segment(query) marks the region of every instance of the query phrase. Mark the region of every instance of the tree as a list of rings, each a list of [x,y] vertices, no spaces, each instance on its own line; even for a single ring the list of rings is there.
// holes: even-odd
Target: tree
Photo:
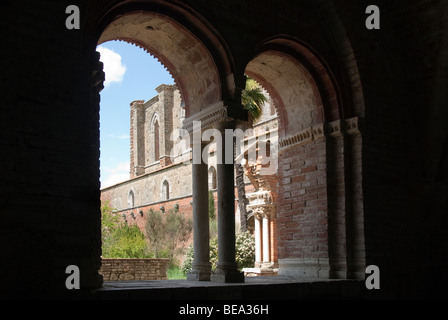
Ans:
[[[144,235],[136,225],[128,226],[130,225],[120,223],[118,216],[114,213],[114,209],[110,205],[107,200],[101,207],[101,211],[102,217],[101,221],[102,231],[102,256],[105,258],[144,258],[148,257],[147,246],[146,240]]]
[[[145,228],[151,252],[155,258],[170,258],[170,265],[174,265],[176,263],[175,258],[177,255],[182,254],[186,243],[189,239],[191,237],[193,226],[191,218],[187,218],[182,214],[172,210],[165,214],[163,214],[159,211],[155,211],[151,209],[147,214]]]
[[[262,109],[263,105],[267,102],[267,98],[263,93],[260,85],[253,79],[247,76],[246,77],[246,83],[245,88],[242,92],[241,100],[244,109],[248,110],[249,122],[251,126],[261,117],[262,113]]]
[[[267,99],[263,93],[260,85],[253,79],[247,76],[246,77],[246,81],[245,88],[242,92],[241,100],[244,109],[248,110],[249,125],[251,126],[262,116],[262,108]],[[247,231],[247,212],[246,208],[248,201],[245,194],[244,171],[243,166],[239,163],[235,163],[235,177],[237,188],[238,200],[238,204],[240,212],[240,226],[241,232]]]

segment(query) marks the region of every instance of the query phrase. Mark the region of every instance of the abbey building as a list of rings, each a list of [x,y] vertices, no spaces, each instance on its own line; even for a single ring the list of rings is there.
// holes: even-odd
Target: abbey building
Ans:
[[[129,224],[137,224],[145,233],[145,213],[150,209],[162,211],[174,210],[191,217],[193,213],[192,170],[192,150],[188,134],[184,128],[185,110],[180,93],[176,85],[167,85],[163,84],[156,88],[158,95],[147,101],[135,100],[130,105],[130,179],[101,189],[101,201],[109,201],[110,205],[121,218]],[[272,100],[268,99],[262,109],[262,115],[252,128],[245,128],[240,153],[235,155],[237,161],[245,156],[244,166],[246,173],[244,177],[246,195],[248,200],[248,230],[256,235],[257,266],[277,267],[276,244],[273,233],[269,238],[268,232],[275,220],[273,213],[270,221],[265,220],[265,234],[263,239],[261,229],[265,202],[263,198],[270,197],[272,189],[275,193],[275,184],[260,189],[260,184],[255,176],[260,177],[260,170],[256,168],[256,157],[260,158],[261,154],[257,151],[263,142],[263,146],[268,146],[267,155],[272,163],[264,163],[262,166],[266,174],[261,173],[264,182],[277,175],[277,133],[278,129],[277,116]],[[216,201],[218,155],[215,141],[210,141],[206,149],[208,169],[208,187]],[[240,219],[236,184],[235,187],[235,221],[238,226]],[[273,201],[269,199],[270,212],[275,212],[275,207]],[[251,157],[251,150],[255,150],[255,156]],[[269,96],[265,90],[264,95]]]

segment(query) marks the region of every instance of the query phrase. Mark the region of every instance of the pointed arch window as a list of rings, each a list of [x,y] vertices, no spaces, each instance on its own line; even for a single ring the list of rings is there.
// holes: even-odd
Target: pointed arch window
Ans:
[[[209,187],[210,190],[215,190],[217,188],[216,175],[216,170],[212,165],[209,169],[209,173],[208,177]]]
[[[158,161],[160,157],[160,153],[159,144],[160,146],[159,137],[159,124],[157,120],[156,120],[154,124],[154,161]]]
[[[170,198],[169,182],[166,180],[165,180],[162,185],[162,200],[169,200]]]
[[[135,206],[134,199],[134,194],[132,190],[130,192],[129,190],[128,197],[128,206],[129,208],[133,208]]]

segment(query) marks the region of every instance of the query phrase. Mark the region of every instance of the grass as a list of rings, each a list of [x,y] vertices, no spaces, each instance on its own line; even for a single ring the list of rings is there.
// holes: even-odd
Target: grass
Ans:
[[[182,272],[181,267],[175,266],[171,266],[167,271],[167,276],[169,280],[180,279],[186,279],[186,275]]]

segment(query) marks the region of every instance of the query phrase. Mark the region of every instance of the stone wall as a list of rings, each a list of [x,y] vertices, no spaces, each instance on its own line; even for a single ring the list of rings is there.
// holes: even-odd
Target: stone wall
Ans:
[[[169,198],[173,199],[187,196],[192,194],[191,175],[191,165],[178,164],[167,167],[151,174],[142,175],[133,179],[127,181],[101,190],[101,196],[103,200],[109,200],[112,206],[119,210],[142,206],[167,200],[163,198],[162,186],[165,180],[169,183]],[[134,206],[130,205],[128,197],[131,190],[134,195]]]
[[[169,259],[140,259],[136,258],[124,259],[107,259],[103,258],[101,268],[99,272],[103,277],[103,281],[114,281],[137,280],[167,280],[167,272],[169,261]]]
[[[340,101],[340,121],[356,116],[364,119],[361,144],[353,144],[349,164],[362,159],[362,168],[349,167],[343,180],[334,180],[331,175],[340,170],[342,165],[324,168],[324,162],[308,163],[296,148],[308,153],[314,145],[317,151],[331,155],[326,145],[315,142],[286,151],[280,160],[279,258],[291,266],[300,263],[302,251],[328,259],[333,258],[322,249],[336,240],[322,213],[326,206],[338,214],[345,206],[352,211],[355,193],[336,204],[338,193],[328,194],[310,184],[323,175],[339,188],[357,172],[362,172],[362,181],[352,181],[347,189],[358,190],[357,185],[362,185],[363,220],[366,264],[377,264],[381,270],[381,289],[375,292],[383,297],[446,297],[448,280],[447,201],[448,183],[447,70],[448,58],[448,21],[446,0],[394,1],[378,1],[381,11],[381,30],[365,29],[365,1],[318,0],[314,1],[260,1],[201,0],[182,1],[133,1],[77,0],[81,15],[80,31],[65,28],[67,2],[42,0],[28,3],[21,1],[3,1],[0,5],[3,62],[2,106],[0,186],[2,193],[1,255],[4,262],[0,297],[37,298],[77,294],[101,287],[100,267],[101,237],[99,138],[99,92],[102,87],[102,67],[95,51],[100,35],[111,21],[117,21],[104,39],[125,37],[128,31],[142,31],[133,43],[157,44],[164,51],[157,55],[169,65],[184,96],[187,117],[220,101],[226,102],[230,115],[237,115],[238,99],[234,93],[241,89],[247,62],[263,48],[294,54],[297,61],[305,61],[303,52],[284,49],[285,43],[293,42],[309,48],[326,63],[311,75],[316,79],[321,72],[332,75],[315,82],[321,92],[328,82],[334,83],[338,95],[330,102],[331,92],[323,96],[323,120],[308,108],[297,110],[286,93],[278,94],[285,106],[277,105],[284,119],[299,114],[311,119],[295,129],[302,130],[317,123],[327,123],[338,119],[330,106]],[[263,54],[266,60],[256,59],[249,69],[262,72],[269,66],[271,71],[265,79],[277,90],[288,76],[287,61]],[[150,10],[157,24],[121,25],[117,18],[132,12]],[[78,266],[81,273],[81,290],[67,290],[65,269],[70,265]],[[279,137],[285,138],[296,133],[289,131],[297,119],[290,118],[286,127],[279,123]],[[315,193],[324,195],[301,204],[296,198]],[[280,61],[282,74],[275,78],[275,61]],[[151,33],[146,27],[164,27]],[[296,169],[296,163],[303,160],[303,167]],[[166,42],[171,37],[172,45],[163,47]],[[312,81],[306,88],[311,93]]]

